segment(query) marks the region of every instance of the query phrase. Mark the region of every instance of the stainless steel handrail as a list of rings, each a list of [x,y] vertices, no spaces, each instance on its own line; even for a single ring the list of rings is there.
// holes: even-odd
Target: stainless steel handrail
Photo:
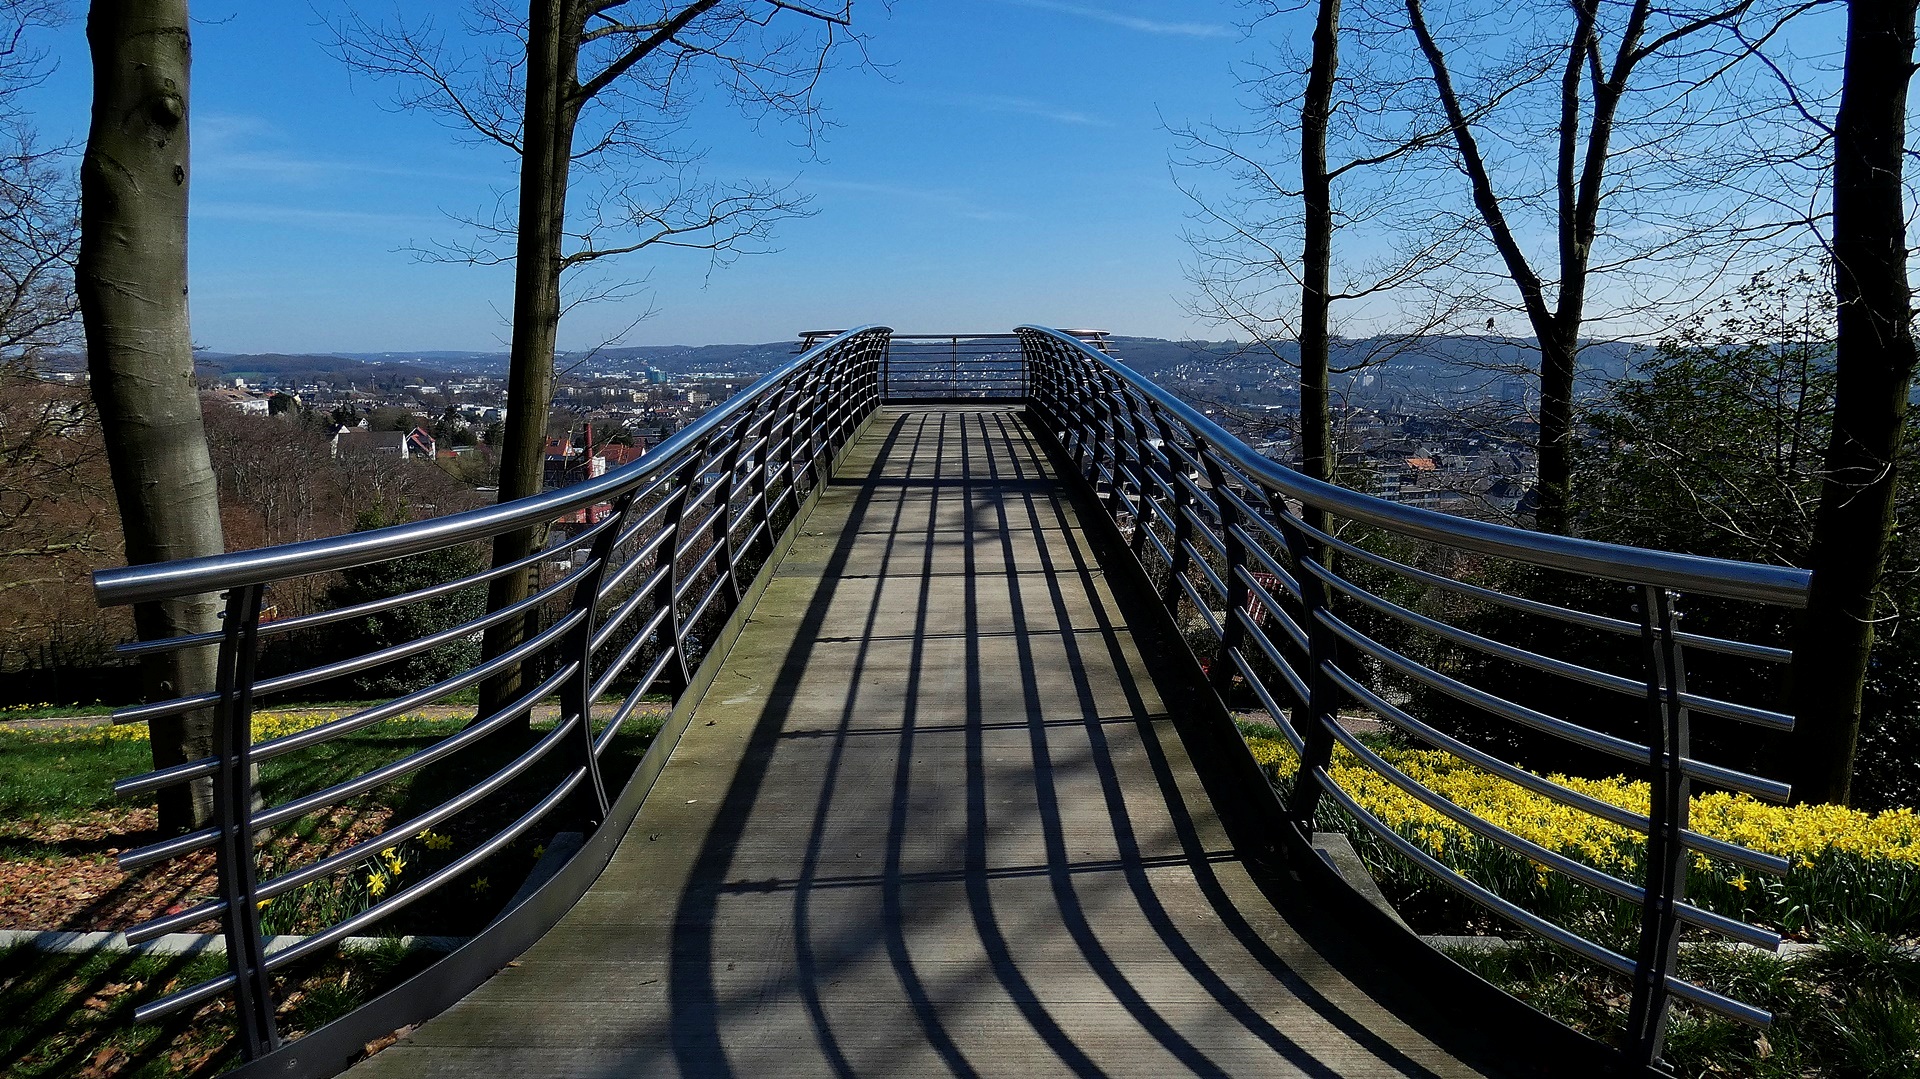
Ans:
[[[683,693],[715,633],[744,600],[744,578],[775,551],[805,503],[825,483],[834,460],[881,402],[880,365],[891,331],[864,326],[808,348],[625,468],[551,493],[437,519],[255,551],[100,572],[94,579],[103,606],[224,592],[221,630],[122,646],[130,656],[217,645],[219,678],[213,690],[121,709],[117,722],[211,711],[215,736],[214,755],[124,780],[115,789],[138,795],[191,782],[212,782],[214,824],[119,855],[123,868],[147,867],[212,847],[218,894],[126,931],[132,942],[217,919],[227,939],[228,973],[138,1005],[134,1021],[146,1022],[220,996],[231,996],[244,1060],[309,1075],[337,1070],[281,1043],[275,1017],[283,991],[274,973],[415,902],[561,816],[606,855],[638,807],[640,795],[608,794],[600,759],[646,693]],[[454,548],[557,522],[582,525],[567,548],[588,554],[511,606],[418,630],[412,638],[267,678],[258,675],[263,592],[276,582]],[[330,887],[340,875],[372,871],[419,832],[487,804],[514,786],[516,797],[538,796],[505,828],[479,825],[477,842],[403,888],[397,885],[289,947],[267,951],[261,909],[308,885]],[[256,771],[263,763],[362,731],[512,670],[526,674],[527,687],[459,730],[358,773],[264,799]],[[522,639],[499,655],[318,726],[254,744],[252,725],[255,697],[367,672],[476,637],[482,628],[505,622],[524,627]],[[447,799],[372,837],[346,836],[301,855],[264,859],[258,840],[482,744],[514,756]],[[554,556],[538,552],[510,563],[333,610],[299,614],[274,630],[279,639],[462,594]],[[534,915],[514,919],[512,909],[448,961],[462,972],[427,988],[396,989],[426,1014],[463,977],[468,989],[524,946]],[[349,1049],[394,1024],[371,1003],[326,1028]],[[555,725],[528,747],[507,736],[544,700],[557,703]],[[592,878],[575,872],[573,893],[550,914],[555,919]],[[622,698],[610,711],[595,704],[610,689]],[[624,673],[647,651],[642,674]]]
[[[98,571],[93,576],[96,599],[102,607],[133,604],[222,590],[239,585],[260,583],[291,575],[319,573],[406,556],[548,522],[573,511],[607,501],[679,460],[684,449],[694,446],[761,400],[762,393],[818,359],[823,350],[865,334],[890,333],[885,327],[862,326],[818,344],[764,376],[630,464],[578,485],[510,502],[408,524],[242,552]]]
[[[1777,947],[1780,935],[1684,899],[1686,876],[1696,853],[1773,874],[1789,871],[1786,859],[1694,832],[1688,825],[1690,782],[1784,800],[1785,784],[1698,759],[1690,746],[1690,710],[1751,727],[1790,731],[1793,716],[1688,690],[1684,657],[1689,650],[1763,666],[1791,656],[1784,648],[1677,630],[1680,593],[1793,610],[1806,604],[1808,572],[1549,535],[1398,504],[1318,481],[1261,456],[1201,412],[1074,334],[1023,325],[1030,411],[1088,483],[1152,580],[1170,617],[1216,645],[1194,645],[1224,706],[1237,672],[1299,757],[1275,812],[1303,850],[1324,804],[1417,868],[1496,915],[1633,981],[1627,1026],[1632,1064],[1658,1061],[1672,998],[1745,1022],[1766,1025],[1767,1012],[1676,976],[1679,934],[1686,927],[1761,947]],[[1378,818],[1333,778],[1334,747],[1438,817],[1535,865],[1641,908],[1641,944],[1631,957],[1454,871],[1406,834]],[[1647,837],[1641,881],[1541,846],[1422,785],[1340,725],[1340,711],[1356,707],[1474,768],[1558,804]],[[1613,760],[1648,779],[1651,793],[1646,813],[1623,808],[1501,759],[1417,716],[1415,699],[1388,690],[1389,673],[1455,708]],[[1632,585],[1640,600],[1635,621],[1505,592],[1421,569],[1308,522],[1305,508],[1361,529],[1434,548]],[[1617,640],[1624,634],[1641,639],[1645,671],[1632,677],[1469,630],[1373,592],[1354,573],[1333,571],[1336,556],[1422,590],[1494,605]],[[1646,715],[1633,739],[1555,716],[1436,668],[1360,626],[1366,618],[1423,642],[1468,652],[1579,692],[1640,698]]]
[[[1531,531],[1391,502],[1311,478],[1258,454],[1194,407],[1074,336],[1037,326],[1021,326],[1022,331],[1044,335],[1079,352],[1203,438],[1243,473],[1280,495],[1348,519],[1413,538],[1583,575],[1677,589],[1697,594],[1795,607],[1805,606],[1809,571],[1625,546]]]

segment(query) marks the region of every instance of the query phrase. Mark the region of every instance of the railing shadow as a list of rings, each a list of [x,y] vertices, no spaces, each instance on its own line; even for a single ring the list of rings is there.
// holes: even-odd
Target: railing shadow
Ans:
[[[1218,1077],[1245,1070],[1217,1051],[1228,1025],[1236,1045],[1263,1046],[1288,1067],[1312,1076],[1343,1074],[1265,1015],[1258,989],[1294,998],[1372,1057],[1372,1074],[1434,1074],[1342,1009],[1271,947],[1238,912],[1213,867],[1233,853],[1205,847],[1163,739],[1172,734],[1157,686],[1140,684],[1121,640],[1129,626],[1103,595],[1104,577],[1041,448],[1011,413],[946,411],[883,416],[872,433],[879,450],[867,473],[835,480],[851,496],[844,524],[792,629],[792,641],[673,912],[666,1045],[633,1047],[603,1074],[639,1074],[671,1064],[682,1075],[743,1075],[766,999],[797,1003],[825,1070],[845,1076],[941,1067],[956,1075],[1005,1074],[1011,1064],[992,1047],[1036,1039],[1051,1058],[1048,1068],[1085,1076],[1109,1074],[1118,1047],[1092,1035],[1079,998],[1063,999],[1034,959],[1042,945],[1061,945],[1075,983],[1118,1007],[1169,1070]],[[789,922],[767,936],[791,945],[791,962],[769,987],[722,986],[728,899],[755,894],[790,895]],[[1183,919],[1217,919],[1263,977],[1254,989],[1234,986],[1191,939],[1155,884],[1164,873],[1189,873],[1206,905]],[[755,808],[764,798],[807,815],[805,839],[786,874],[743,861]],[[869,805],[883,786],[884,852],[873,871],[845,872],[847,815]],[[827,650],[849,674],[835,714],[815,695],[803,720],[794,689]],[[1186,1001],[1164,1002],[1133,968],[1145,946],[1199,992]],[[840,988],[884,965],[892,1011],[863,1009]],[[973,937],[929,958],[919,926],[965,923]],[[876,670],[904,660],[897,705]],[[1017,1015],[1021,1030],[980,1034],[996,1015]],[[946,761],[958,736],[960,775],[927,768]],[[1143,791],[1166,810],[1136,822]],[[1104,919],[1122,919],[1143,933],[1122,939]],[[1210,1013],[1201,1036],[1189,1005],[1197,999]],[[957,829],[937,826],[956,812],[942,796],[963,801]],[[875,1029],[885,1014],[911,1015],[913,1022]],[[1145,770],[1112,739],[1136,742]],[[817,763],[818,774],[794,781],[799,761]],[[850,925],[836,916],[863,910],[873,921]],[[1098,685],[1090,670],[1111,667],[1114,680]]]

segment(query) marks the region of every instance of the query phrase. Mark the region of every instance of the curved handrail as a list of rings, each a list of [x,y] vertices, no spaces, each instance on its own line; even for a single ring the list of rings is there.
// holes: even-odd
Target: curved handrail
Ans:
[[[680,458],[680,453],[759,402],[762,392],[846,341],[863,334],[892,331],[885,327],[869,325],[847,330],[808,349],[761,378],[633,462],[589,481],[543,494],[422,521],[249,551],[97,571],[93,576],[96,599],[102,607],[152,601],[266,582],[290,575],[319,573],[387,560],[468,541],[486,539],[511,529],[547,523],[562,515],[615,498]]]
[[[880,364],[891,330],[866,326],[809,348],[666,440],[635,464],[559,491],[413,524],[221,556],[107,571],[96,575],[96,594],[104,606],[224,591],[221,627],[122,647],[123,653],[147,655],[204,647],[218,660],[215,686],[119,710],[116,723],[209,712],[213,737],[209,756],[163,767],[115,785],[123,796],[205,783],[211,794],[213,825],[120,853],[120,865],[130,870],[210,849],[217,869],[215,894],[125,931],[131,944],[204,921],[218,921],[227,941],[228,973],[139,1003],[132,1019],[144,1023],[225,994],[233,1001],[241,1056],[262,1074],[325,1075],[399,1013],[424,1019],[516,955],[585,891],[631,820],[674,740],[663,730],[623,789],[609,789],[601,761],[648,693],[680,698],[711,675],[723,640],[851,440],[881,403]],[[276,1017],[287,966],[431,894],[538,830],[587,837],[554,877],[424,974],[292,1043],[280,1040]],[[291,641],[274,663],[296,669],[261,673],[263,594],[284,580],[448,549],[551,522],[578,526],[565,553],[537,552],[492,569],[423,565],[428,583],[387,582],[388,595],[288,618]],[[258,764],[343,739],[502,675],[522,679],[460,730],[384,753],[385,760],[311,790],[301,778],[263,799]],[[258,837],[320,817],[342,804],[482,745],[490,747],[479,781],[377,834],[340,833],[294,855],[264,857]],[[252,720],[258,697],[370,673],[465,642],[502,623],[524,635],[497,655],[399,672],[387,699],[256,745]],[[308,886],[326,890],[360,871],[372,874],[360,901],[297,916],[324,924],[297,945],[270,950],[263,932],[266,905]],[[525,598],[489,611],[422,608],[546,560],[561,561],[565,572],[545,575]],[[444,865],[401,849],[452,818],[488,804],[512,785],[514,820],[475,819]],[[399,640],[313,637],[311,631],[406,608],[425,613]],[[554,703],[554,726],[528,746],[520,739],[538,705]],[[410,858],[424,875],[387,888]]]
[[[1794,716],[1688,689],[1686,657],[1711,652],[1720,663],[1776,664],[1792,658],[1786,649],[1677,629],[1683,593],[1782,608],[1805,606],[1808,572],[1548,535],[1406,506],[1314,480],[1264,458],[1195,408],[1071,334],[1022,326],[1031,411],[1126,542],[1165,614],[1204,665],[1224,723],[1237,680],[1250,689],[1297,755],[1297,767],[1268,776],[1288,793],[1265,799],[1262,836],[1279,833],[1305,862],[1322,808],[1344,811],[1324,826],[1364,835],[1491,913],[1632,981],[1626,1051],[1638,1066],[1660,1059],[1670,1000],[1679,999],[1739,1021],[1765,1027],[1767,1011],[1677,976],[1681,931],[1691,929],[1770,949],[1781,936],[1686,897],[1686,882],[1697,854],[1776,874],[1790,871],[1786,859],[1691,829],[1691,783],[1785,800],[1787,784],[1701,759],[1692,741],[1690,712],[1780,732],[1794,729]],[[1371,810],[1335,777],[1335,750],[1443,821],[1533,867],[1640,906],[1641,938],[1631,956],[1502,887],[1458,873],[1399,824]],[[1590,863],[1538,843],[1423,783],[1345,728],[1343,714],[1357,709],[1466,765],[1546,800],[1644,836],[1644,852],[1617,865]],[[1631,620],[1453,579],[1365,547],[1301,512],[1302,506],[1433,548],[1631,584],[1638,595]],[[1639,644],[1636,673],[1601,668],[1624,663],[1607,645],[1594,654],[1553,655],[1525,634],[1511,641],[1419,611],[1352,573],[1335,572],[1335,558],[1386,572],[1386,577]],[[1595,799],[1546,767],[1534,772],[1480,749],[1470,731],[1477,721],[1500,739],[1519,734],[1600,758],[1647,780],[1649,797],[1645,812]],[[1588,719],[1569,707],[1578,695],[1599,692],[1605,703]],[[1260,766],[1241,744],[1237,776],[1255,782]],[[1432,723],[1419,714],[1436,710],[1467,721]],[[1747,693],[1747,674],[1719,681]],[[1525,671],[1514,683],[1495,672]]]
[[[1391,502],[1309,477],[1259,454],[1190,405],[1113,358],[1067,333],[1039,326],[1021,326],[1020,330],[1044,335],[1108,370],[1208,440],[1209,444],[1245,474],[1286,497],[1346,518],[1424,540],[1570,572],[1672,588],[1705,595],[1795,607],[1804,607],[1810,574],[1807,570],[1732,561],[1543,533]]]

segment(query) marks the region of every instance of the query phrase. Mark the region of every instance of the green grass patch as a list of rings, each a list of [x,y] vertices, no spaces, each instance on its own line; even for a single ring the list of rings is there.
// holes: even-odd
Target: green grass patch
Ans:
[[[151,753],[147,740],[103,741],[76,741],[63,737],[68,731],[26,730],[0,730],[0,759],[7,763],[0,771],[0,820],[16,820],[35,816],[70,817],[97,810],[124,807],[128,803],[112,794],[113,782],[151,769]]]

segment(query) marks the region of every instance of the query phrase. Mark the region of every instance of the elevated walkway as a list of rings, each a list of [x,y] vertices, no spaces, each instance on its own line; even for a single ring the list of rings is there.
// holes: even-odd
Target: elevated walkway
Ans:
[[[355,1069],[362,1076],[1254,1075],[1478,1075],[1371,1000],[1269,903],[1232,849],[1169,718],[1155,656],[1142,653],[1069,494],[1017,410],[952,408],[880,411],[813,508],[604,875],[556,928],[468,997]]]

